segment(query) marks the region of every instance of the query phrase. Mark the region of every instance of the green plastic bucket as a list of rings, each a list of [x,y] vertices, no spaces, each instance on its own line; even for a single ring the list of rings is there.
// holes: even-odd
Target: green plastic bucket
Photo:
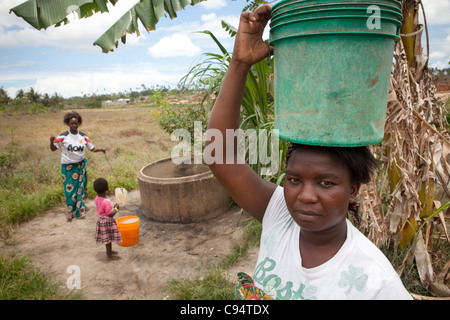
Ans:
[[[311,7],[311,6],[318,7],[329,5],[336,5],[342,7],[353,5],[359,5],[364,4],[369,5],[388,6],[399,11],[403,10],[401,1],[391,0],[290,0],[288,1],[281,1],[275,4],[272,9],[272,16],[276,15],[280,12],[294,8]]]
[[[327,10],[336,9],[364,9],[368,13],[372,13],[367,2],[347,2],[343,3],[337,2],[339,3],[312,4],[309,4],[293,6],[293,5],[282,8],[277,8],[272,11],[272,18],[276,17],[287,12],[294,13],[292,12],[313,11]],[[382,12],[387,10],[402,14],[402,10],[397,7],[398,6],[387,4],[377,4],[377,6]]]
[[[308,18],[300,19],[295,15],[288,19],[280,18],[277,24],[271,26],[270,42],[275,44],[275,47],[284,40],[291,38],[297,38],[302,36],[315,35],[326,35],[330,37],[335,35],[356,34],[364,35],[368,36],[373,35],[381,35],[394,39],[398,41],[401,24],[398,20],[380,17],[380,21],[384,28],[379,28],[369,29],[365,31],[361,29],[363,25],[367,28],[367,16],[325,16],[318,18]],[[352,38],[347,38],[353,45]],[[338,51],[336,54],[340,54]]]
[[[332,17],[335,18],[344,17],[348,18],[355,17],[360,17],[364,18],[366,23],[371,16],[372,15],[367,13],[366,8],[344,8],[336,9],[332,8],[330,9],[316,10],[290,11],[272,18],[271,23],[272,26],[283,22],[291,22],[295,20],[311,18],[328,18]],[[389,18],[395,20],[394,24],[399,24],[399,19],[402,19],[402,14],[394,11],[388,10],[384,10],[379,13],[381,19]]]
[[[372,9],[365,3],[329,3],[331,4],[313,5],[281,9],[276,12],[272,12],[272,17],[278,16],[287,12],[315,11],[326,10],[332,10],[355,9],[362,9],[366,11],[371,11]],[[376,5],[382,11],[389,10],[401,14],[402,11],[393,6],[385,5]]]
[[[287,11],[271,17],[270,44],[274,46],[274,64],[275,126],[281,139],[297,143],[328,146],[359,146],[377,144],[384,138],[384,127],[391,70],[395,43],[400,39],[401,16],[389,16],[382,13],[379,18],[379,28],[369,28],[368,19],[371,15],[339,15],[340,10],[336,10],[331,15],[329,11],[322,11],[322,15],[302,16],[298,12],[291,14]],[[398,2],[399,1],[377,1],[382,3]],[[316,0],[322,3],[327,1]]]

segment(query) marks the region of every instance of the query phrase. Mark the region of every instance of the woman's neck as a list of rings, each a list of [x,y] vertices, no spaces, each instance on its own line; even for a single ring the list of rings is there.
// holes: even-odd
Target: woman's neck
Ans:
[[[330,260],[340,249],[345,242],[347,237],[347,229],[346,220],[342,220],[344,221],[332,228],[323,231],[317,232],[301,229],[299,238],[300,252],[302,260],[302,266],[306,268],[311,268],[316,267]]]

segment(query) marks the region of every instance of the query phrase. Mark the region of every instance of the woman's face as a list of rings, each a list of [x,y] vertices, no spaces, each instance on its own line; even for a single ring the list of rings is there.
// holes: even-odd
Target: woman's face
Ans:
[[[284,188],[284,193],[287,206],[289,211],[293,218],[300,227],[305,230],[316,232],[324,231],[344,223],[347,215],[349,201],[356,195],[359,189],[359,185],[351,182],[350,171],[344,165],[337,161],[336,156],[320,150],[303,149],[293,151],[290,157],[287,165]]]
[[[69,121],[68,125],[70,129],[70,132],[74,134],[78,132],[79,123],[77,118],[71,118]]]

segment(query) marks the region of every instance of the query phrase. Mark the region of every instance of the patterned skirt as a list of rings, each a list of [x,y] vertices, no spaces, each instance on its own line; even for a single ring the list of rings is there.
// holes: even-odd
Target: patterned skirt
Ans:
[[[120,243],[122,240],[120,232],[114,218],[108,217],[99,216],[96,226],[96,242],[102,244],[107,244],[113,242]]]
[[[87,179],[86,166],[87,160],[85,159],[79,163],[67,164],[62,164],[61,171],[63,182],[67,208],[68,210],[67,217],[70,221],[73,217],[78,218],[84,216],[85,212],[85,200],[87,192]]]
[[[254,281],[251,276],[243,272],[239,272],[237,277],[239,282],[235,289],[235,298],[238,300],[274,300],[268,294],[254,285]]]

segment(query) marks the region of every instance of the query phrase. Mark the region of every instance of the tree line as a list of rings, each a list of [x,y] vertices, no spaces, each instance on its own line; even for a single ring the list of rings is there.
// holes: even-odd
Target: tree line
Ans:
[[[74,96],[69,98],[65,98],[56,92],[50,96],[48,93],[41,93],[32,87],[27,90],[19,89],[14,97],[11,97],[3,87],[0,87],[0,112],[15,112],[36,113],[55,112],[61,109],[80,108],[100,108],[105,101],[113,101],[121,99],[128,99],[132,102],[142,102],[149,101],[150,97],[156,92],[169,93],[178,93],[182,91],[180,88],[172,89],[168,87],[157,85],[149,88],[142,84],[141,86],[134,89],[131,88],[125,92],[100,94],[96,93],[90,94],[83,93],[79,96]]]
[[[450,67],[441,69],[435,68],[431,68],[432,76],[433,81],[437,82],[448,79],[450,78]],[[449,63],[450,65],[450,62]]]

